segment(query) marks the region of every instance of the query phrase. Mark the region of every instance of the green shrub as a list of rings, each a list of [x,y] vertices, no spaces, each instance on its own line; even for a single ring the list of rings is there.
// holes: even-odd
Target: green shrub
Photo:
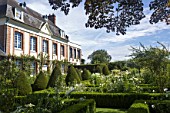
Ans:
[[[95,101],[92,99],[88,99],[90,100],[85,100],[81,101],[78,103],[69,107],[59,113],[95,113],[96,109]]]
[[[89,80],[91,76],[91,74],[89,70],[85,69],[84,68],[82,75],[82,80]]]
[[[69,83],[72,84],[74,84],[74,82],[80,83],[80,79],[74,67],[72,65],[68,70],[67,75],[65,80],[67,85],[69,85]]]
[[[169,113],[170,109],[170,100],[136,100],[135,103],[147,103],[147,104],[149,107],[150,113]]]
[[[76,68],[75,68],[78,75],[80,79],[81,81],[82,79],[82,74],[80,69]]]
[[[123,109],[127,109],[133,104],[135,100],[147,100],[154,99],[152,100],[161,99],[164,95],[160,93],[140,93],[142,94],[138,93],[96,93],[92,92],[94,93],[87,92],[83,93],[84,92],[72,92],[70,95],[71,98],[77,98],[86,97],[88,99],[94,99],[96,102],[96,106],[100,108],[100,107],[103,108],[103,107],[108,108]],[[64,96],[64,93],[63,94]]]
[[[127,113],[149,113],[149,108],[147,104],[143,103],[135,103],[133,104],[132,104],[130,108],[129,108]]]
[[[107,65],[106,64],[103,68],[103,70],[102,70],[104,75],[109,75],[110,73],[110,72]]]
[[[98,65],[96,68],[96,72],[102,74],[102,67]]]
[[[55,68],[54,68],[52,73],[48,82],[47,88],[51,87],[55,87],[55,83],[58,81],[58,77],[62,75],[61,72],[61,70],[58,64],[57,64]]]
[[[32,92],[31,84],[29,83],[27,78],[25,72],[21,71],[18,73],[18,75],[15,81],[16,88],[18,89],[18,95],[22,95],[23,96],[28,94]]]
[[[33,90],[36,91],[46,89],[48,81],[48,79],[46,75],[45,76],[44,72],[41,71],[38,75],[33,85]]]

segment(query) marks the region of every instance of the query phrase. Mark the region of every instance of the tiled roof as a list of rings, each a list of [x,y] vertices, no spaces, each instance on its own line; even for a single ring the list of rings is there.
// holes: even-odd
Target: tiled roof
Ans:
[[[50,29],[52,32],[54,36],[59,37],[60,37],[60,33],[59,33],[60,28],[59,28],[52,22],[50,20],[46,21],[41,14],[33,10],[28,7],[24,8],[21,6],[19,4],[16,0],[0,0],[0,17],[8,17],[17,21],[14,16],[14,12],[13,9],[16,8],[24,12],[24,24],[26,24],[40,30],[43,24],[47,22],[49,24],[50,28]]]

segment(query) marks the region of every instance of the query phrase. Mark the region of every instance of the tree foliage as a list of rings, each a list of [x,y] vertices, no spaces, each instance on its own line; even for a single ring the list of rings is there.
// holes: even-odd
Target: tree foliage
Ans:
[[[165,86],[167,81],[166,80],[166,75],[167,75],[166,73],[167,65],[169,61],[169,57],[170,53],[165,46],[165,45],[162,44],[158,42],[158,45],[159,43],[160,47],[155,47],[149,46],[151,47],[145,47],[144,45],[140,44],[141,46],[138,48],[132,47],[132,51],[133,53],[129,56],[133,56],[132,57],[137,64],[142,68],[144,68],[148,69],[155,78],[156,80],[156,82],[160,89],[160,91],[163,91],[164,86]]]
[[[110,62],[111,58],[111,57],[107,52],[106,50],[96,50],[98,51],[94,51],[92,54],[88,56],[88,59],[90,59],[92,64],[102,63],[106,63]]]
[[[84,6],[85,11],[88,16],[87,24],[86,22],[85,26],[97,29],[102,28],[106,28],[107,33],[108,32],[113,31],[111,32],[116,32],[117,35],[122,34],[126,34],[126,30],[128,26],[140,24],[140,20],[142,20],[145,16],[143,12],[144,6],[144,0],[85,0],[84,5]],[[164,20],[169,24],[168,20],[170,12],[169,4],[169,0],[152,0],[149,5],[150,9],[150,10],[154,10],[150,18],[150,23],[156,23]],[[67,15],[68,14],[71,7],[73,8],[79,6],[79,4],[84,0],[68,0],[70,1],[64,0],[49,0],[50,5],[51,5],[54,10],[60,9],[62,11]]]

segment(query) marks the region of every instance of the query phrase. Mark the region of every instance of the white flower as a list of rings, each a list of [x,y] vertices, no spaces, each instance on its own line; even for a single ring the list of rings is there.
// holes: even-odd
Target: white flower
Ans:
[[[34,106],[31,102],[30,104],[25,105],[25,107],[34,107],[35,105]]]
[[[152,108],[155,108],[155,105],[151,105]]]
[[[146,104],[146,100],[144,103]]]
[[[33,77],[33,75],[30,75],[30,77]]]
[[[165,93],[168,89],[169,88],[164,88]]]
[[[155,91],[156,90],[153,90],[153,94]]]

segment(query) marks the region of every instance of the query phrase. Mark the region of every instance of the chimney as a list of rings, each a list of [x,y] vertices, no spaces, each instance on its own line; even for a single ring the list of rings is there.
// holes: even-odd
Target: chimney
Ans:
[[[53,15],[49,15],[48,18],[48,19],[54,23],[56,26],[56,18],[55,14],[51,14]]]

